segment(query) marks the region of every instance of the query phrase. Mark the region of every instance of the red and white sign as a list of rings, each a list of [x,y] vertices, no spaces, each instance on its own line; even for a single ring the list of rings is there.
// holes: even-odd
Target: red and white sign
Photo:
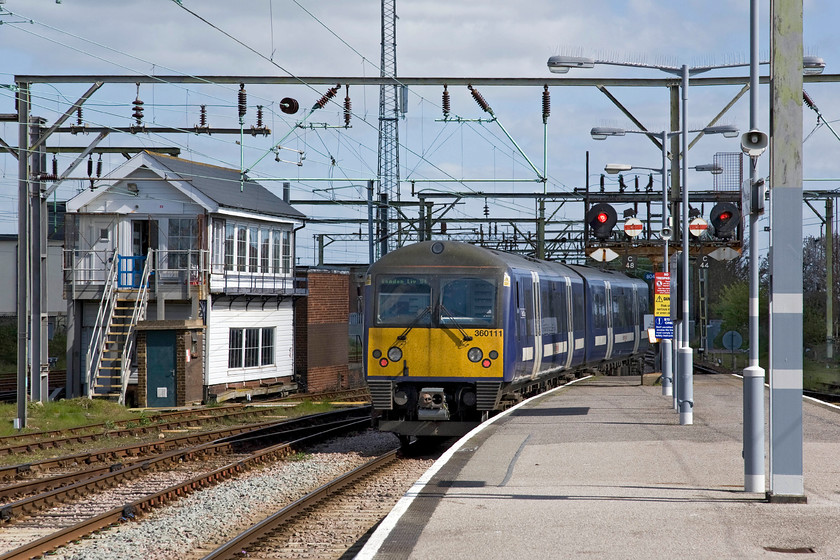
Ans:
[[[654,278],[654,294],[670,294],[670,272],[656,272]]]
[[[631,237],[635,237],[641,233],[643,229],[643,225],[642,221],[636,218],[630,218],[625,221],[624,226],[624,230],[626,234]]]
[[[700,237],[703,233],[707,231],[708,227],[708,224],[703,218],[697,217],[690,221],[689,226],[689,232],[696,237]]]

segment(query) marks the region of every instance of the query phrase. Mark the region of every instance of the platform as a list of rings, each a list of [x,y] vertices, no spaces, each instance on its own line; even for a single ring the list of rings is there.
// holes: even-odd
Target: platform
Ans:
[[[694,384],[694,425],[681,426],[670,397],[663,397],[659,386],[641,386],[638,377],[593,377],[534,398],[465,437],[425,474],[377,529],[357,558],[396,559],[470,558],[475,559],[545,558],[642,559],[664,558],[711,559],[791,558],[840,558],[840,411],[804,402],[804,466],[805,504],[767,503],[765,495],[743,492],[741,379],[724,375],[697,375]]]

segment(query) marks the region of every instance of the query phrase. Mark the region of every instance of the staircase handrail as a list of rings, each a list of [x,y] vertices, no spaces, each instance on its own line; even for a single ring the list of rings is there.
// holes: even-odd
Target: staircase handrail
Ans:
[[[115,253],[112,259],[110,269],[106,278],[103,293],[86,356],[87,362],[86,380],[87,396],[92,396],[93,379],[99,366],[99,361],[103,348],[103,342],[107,332],[107,327],[111,322],[115,308],[114,304],[118,272],[118,266],[119,256]]]
[[[131,318],[125,335],[126,339],[123,349],[121,359],[121,388],[119,400],[119,404],[125,404],[125,400],[131,371],[130,357],[134,347],[135,341],[135,327],[140,320],[144,319],[148,302],[149,292],[149,280],[151,273],[153,258],[153,249],[149,249],[143,271]]]

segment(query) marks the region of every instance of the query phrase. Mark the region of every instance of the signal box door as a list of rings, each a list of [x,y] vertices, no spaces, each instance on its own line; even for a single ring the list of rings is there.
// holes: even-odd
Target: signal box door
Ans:
[[[175,331],[169,330],[147,331],[147,403],[149,407],[169,407],[176,406],[176,338]]]

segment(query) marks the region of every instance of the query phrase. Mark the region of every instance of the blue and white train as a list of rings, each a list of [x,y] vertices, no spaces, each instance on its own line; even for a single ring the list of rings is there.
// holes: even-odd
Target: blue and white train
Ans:
[[[406,440],[409,436],[451,436],[464,434],[483,420],[528,396],[555,386],[588,370],[611,374],[641,374],[648,343],[643,321],[649,307],[648,283],[616,272],[538,260],[453,241],[429,241],[407,246],[386,255],[369,268],[365,282],[365,374],[381,430],[393,432]]]

